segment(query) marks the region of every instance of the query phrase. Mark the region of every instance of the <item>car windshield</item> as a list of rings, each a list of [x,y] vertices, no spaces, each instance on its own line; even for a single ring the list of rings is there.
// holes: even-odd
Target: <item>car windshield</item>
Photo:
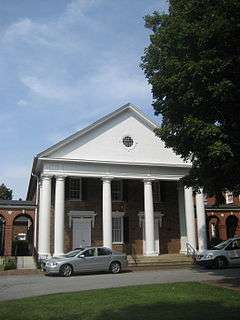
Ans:
[[[71,258],[74,257],[82,251],[83,250],[73,250],[75,251],[71,251],[64,255],[63,256],[63,257],[67,258]]]
[[[212,248],[215,250],[220,250],[224,249],[226,245],[228,245],[231,241],[232,240],[227,240],[225,241],[224,241],[217,245]]]

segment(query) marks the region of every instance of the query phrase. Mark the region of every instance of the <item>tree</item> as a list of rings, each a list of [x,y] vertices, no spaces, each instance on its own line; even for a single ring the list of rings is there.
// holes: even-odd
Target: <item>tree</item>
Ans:
[[[0,199],[3,200],[11,200],[12,198],[12,191],[9,187],[8,189],[5,184],[1,184],[0,187]]]
[[[206,192],[212,194],[227,190],[232,191],[239,195],[240,189],[240,2],[236,0],[170,0],[169,13],[163,13],[156,12],[145,17],[145,26],[154,32],[150,35],[150,45],[145,49],[141,65],[149,82],[152,86],[153,100],[153,105],[156,115],[162,114],[162,126],[156,130],[156,134],[165,142],[166,147],[170,147],[184,159],[192,161],[192,168],[187,176],[182,179],[187,186],[192,186],[196,189],[203,186]]]

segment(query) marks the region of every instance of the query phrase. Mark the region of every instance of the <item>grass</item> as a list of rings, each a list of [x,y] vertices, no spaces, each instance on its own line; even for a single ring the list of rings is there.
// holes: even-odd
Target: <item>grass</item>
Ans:
[[[197,320],[202,319],[206,320],[211,319],[240,319],[240,293],[235,291],[198,283],[179,283],[175,284],[149,285],[120,288],[106,289],[87,291],[78,293],[58,294],[1,302],[0,305],[0,318],[10,320],[12,319],[17,320],[23,319],[28,320],[42,319],[47,320],[59,319],[82,320],[90,319],[95,320],[125,320],[129,319],[134,320],[153,320],[158,319],[162,320],[177,319],[182,319],[186,320],[191,319]]]

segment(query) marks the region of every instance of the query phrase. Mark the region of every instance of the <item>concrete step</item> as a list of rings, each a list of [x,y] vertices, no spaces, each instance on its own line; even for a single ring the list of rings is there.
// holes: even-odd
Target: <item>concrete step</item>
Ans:
[[[34,258],[31,256],[18,256],[17,259],[17,269],[36,269],[36,266]]]
[[[164,255],[154,256],[128,256],[128,263],[129,267],[133,267],[137,266],[141,267],[145,266],[148,267],[152,266],[153,268],[154,266],[159,267],[164,266],[162,267],[173,266],[185,266],[189,265],[189,267],[192,263],[192,258],[184,255],[178,254],[162,254]]]

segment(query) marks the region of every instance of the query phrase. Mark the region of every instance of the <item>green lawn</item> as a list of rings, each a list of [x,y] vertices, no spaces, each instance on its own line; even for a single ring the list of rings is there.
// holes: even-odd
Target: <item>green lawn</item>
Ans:
[[[17,320],[22,319],[27,320],[42,319],[46,320],[51,319],[86,320],[84,319],[105,320],[118,320],[157,319],[161,320],[170,319],[193,319],[195,320],[202,319],[206,320],[211,319],[240,319],[240,293],[229,289],[223,289],[208,285],[197,283],[181,283],[175,284],[150,285],[88,291],[78,293],[60,294],[49,295],[40,297],[9,301],[0,303],[0,318],[8,320],[12,319]]]

